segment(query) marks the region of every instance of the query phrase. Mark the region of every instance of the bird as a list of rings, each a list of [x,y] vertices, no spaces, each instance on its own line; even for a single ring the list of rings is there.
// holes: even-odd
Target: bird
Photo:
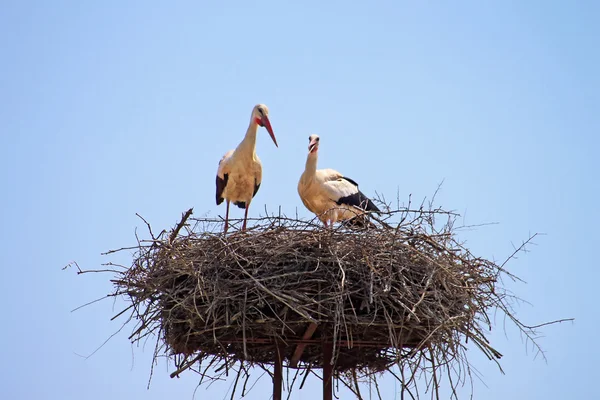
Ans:
[[[360,191],[356,182],[333,169],[317,169],[318,150],[320,140],[319,136],[314,134],[309,137],[308,155],[305,168],[298,183],[298,192],[301,199],[306,208],[317,215],[326,227],[338,221],[355,221],[356,216],[361,216],[368,212],[380,212],[379,208],[366,196]]]
[[[224,233],[227,233],[229,222],[229,212],[230,202],[245,210],[242,231],[246,230],[248,211],[250,204],[260,187],[262,179],[262,165],[256,153],[256,138],[259,126],[265,127],[277,148],[278,146],[269,118],[269,108],[263,104],[257,104],[252,110],[250,122],[244,138],[236,148],[226,153],[219,162],[216,179],[216,204],[220,205],[225,199],[226,203],[226,211]]]

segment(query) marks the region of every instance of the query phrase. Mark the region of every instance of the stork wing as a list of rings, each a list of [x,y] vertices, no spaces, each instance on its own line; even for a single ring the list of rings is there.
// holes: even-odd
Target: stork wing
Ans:
[[[356,182],[348,177],[340,176],[339,178],[325,182],[324,186],[326,189],[331,199],[340,205],[354,206],[366,211],[380,211],[376,205],[366,196],[360,191]]]
[[[223,156],[219,163],[216,179],[216,203],[217,205],[221,204],[224,200],[223,193],[227,184],[228,178],[229,177],[228,172],[227,165],[227,161],[233,153],[233,149]]]
[[[255,172],[255,182],[253,195],[252,197],[256,196],[257,193],[261,185],[262,179],[262,165],[260,160],[257,155],[256,157],[255,155],[255,166],[254,164]]]
[[[222,178],[218,175],[217,174],[216,181],[216,203],[217,205],[221,204],[224,200],[222,196],[228,180],[228,174],[224,174],[223,178]]]

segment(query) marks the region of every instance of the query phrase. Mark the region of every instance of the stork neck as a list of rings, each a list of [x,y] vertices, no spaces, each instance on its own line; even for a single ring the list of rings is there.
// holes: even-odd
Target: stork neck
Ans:
[[[258,130],[258,125],[255,121],[251,121],[248,128],[245,136],[243,140],[237,148],[243,152],[251,154],[255,154],[256,144],[256,138]]]
[[[309,153],[307,157],[305,168],[306,173],[310,175],[314,175],[315,174],[317,169],[318,154],[319,153],[315,152],[313,153]]]

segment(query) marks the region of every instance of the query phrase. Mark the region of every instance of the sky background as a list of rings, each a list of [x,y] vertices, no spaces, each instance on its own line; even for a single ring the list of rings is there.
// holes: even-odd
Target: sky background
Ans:
[[[505,375],[475,351],[468,353],[484,381],[475,380],[475,399],[591,399],[597,391],[599,316],[597,304],[599,196],[600,68],[600,3],[589,1],[410,2],[406,1],[199,2],[117,1],[4,1],[0,1],[0,215],[4,228],[1,243],[3,320],[0,331],[4,362],[0,363],[0,399],[222,399],[228,384],[195,391],[198,377],[192,373],[170,380],[171,367],[161,360],[147,389],[152,348],[131,348],[125,330],[87,360],[79,356],[90,354],[121,325],[109,320],[120,307],[106,300],[72,314],[73,308],[112,291],[108,275],[78,275],[61,267],[74,260],[84,269],[99,268],[102,262],[131,262],[127,255],[104,257],[102,251],[134,244],[134,230],[144,226],[134,213],[141,214],[158,230],[172,226],[186,209],[194,206],[195,216],[224,214],[224,207],[214,205],[214,179],[219,159],[242,140],[254,104],[267,103],[279,148],[273,145],[264,129],[259,130],[258,151],[264,166],[263,183],[249,214],[257,217],[265,206],[308,217],[295,189],[304,165],[310,133],[321,135],[320,166],[335,168],[360,183],[363,193],[419,199],[432,195],[440,181],[445,180],[436,204],[462,213],[466,224],[499,223],[460,233],[475,254],[500,260],[531,233],[542,232],[531,252],[510,263],[508,269],[528,282],[509,287],[532,304],[519,307],[518,317],[531,324],[572,316],[576,322],[543,328],[547,363],[529,351],[519,334],[500,325],[491,335],[492,344],[502,353]],[[292,399],[320,399],[320,381],[311,378],[304,389],[293,394]],[[272,384],[266,377],[247,398],[269,399]],[[382,386],[387,399],[394,399],[395,381],[385,377]],[[232,209],[232,217],[242,217],[241,210]]]

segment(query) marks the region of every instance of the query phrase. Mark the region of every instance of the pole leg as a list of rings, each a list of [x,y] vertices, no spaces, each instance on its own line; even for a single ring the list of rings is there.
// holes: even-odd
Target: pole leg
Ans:
[[[333,351],[333,343],[324,342],[323,345],[323,400],[332,400],[333,396],[332,373],[333,368],[331,364],[332,355]]]
[[[274,372],[273,393],[273,400],[282,400],[282,385],[283,349],[281,343],[277,343],[276,348],[276,360]]]

